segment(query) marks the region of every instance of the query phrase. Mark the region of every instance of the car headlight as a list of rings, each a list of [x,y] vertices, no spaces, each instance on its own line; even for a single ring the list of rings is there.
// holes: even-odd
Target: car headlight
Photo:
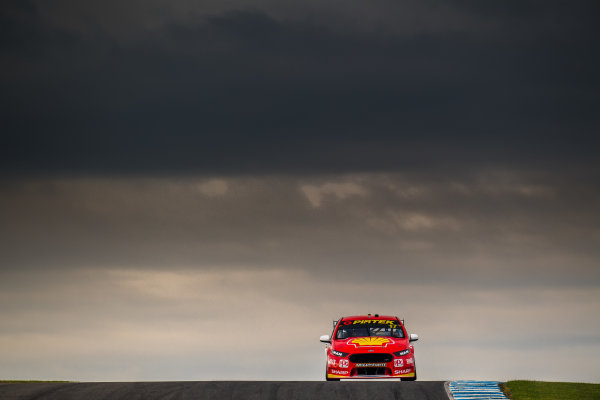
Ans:
[[[344,357],[348,356],[349,353],[342,352],[334,350],[331,350],[331,354],[338,357]]]
[[[408,355],[410,353],[410,349],[404,349],[406,350],[398,351],[393,353],[396,357]]]

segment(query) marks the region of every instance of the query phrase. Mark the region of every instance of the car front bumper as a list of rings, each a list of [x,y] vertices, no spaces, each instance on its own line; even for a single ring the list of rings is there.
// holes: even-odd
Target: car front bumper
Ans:
[[[411,356],[408,361],[405,359],[396,359],[390,362],[384,363],[353,363],[344,361],[332,363],[330,359],[327,369],[327,378],[338,379],[369,379],[392,378],[413,378],[417,375],[414,364],[414,360]]]

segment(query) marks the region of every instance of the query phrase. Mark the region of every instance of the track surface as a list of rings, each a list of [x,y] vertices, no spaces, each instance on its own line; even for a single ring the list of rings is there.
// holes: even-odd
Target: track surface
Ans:
[[[204,381],[200,382],[171,382],[93,383],[0,383],[0,400],[7,400],[193,400],[279,400],[311,399],[344,400],[360,399],[377,400],[381,399],[408,400],[449,400],[442,382],[301,382],[279,381],[268,382],[254,381]]]

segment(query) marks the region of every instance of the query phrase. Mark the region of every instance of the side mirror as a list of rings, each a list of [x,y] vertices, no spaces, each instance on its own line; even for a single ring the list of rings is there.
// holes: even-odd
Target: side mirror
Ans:
[[[410,333],[409,342],[413,342],[418,340],[419,338],[420,337],[416,334],[411,334]]]
[[[329,335],[323,335],[321,336],[320,337],[320,341],[324,343],[331,343],[331,339]]]

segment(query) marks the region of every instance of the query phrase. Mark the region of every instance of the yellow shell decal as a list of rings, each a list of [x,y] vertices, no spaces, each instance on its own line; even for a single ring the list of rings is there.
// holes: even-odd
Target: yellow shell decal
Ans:
[[[358,338],[351,341],[352,344],[355,344],[359,346],[382,346],[387,343],[391,342],[390,339],[378,337],[361,337],[363,338]]]

